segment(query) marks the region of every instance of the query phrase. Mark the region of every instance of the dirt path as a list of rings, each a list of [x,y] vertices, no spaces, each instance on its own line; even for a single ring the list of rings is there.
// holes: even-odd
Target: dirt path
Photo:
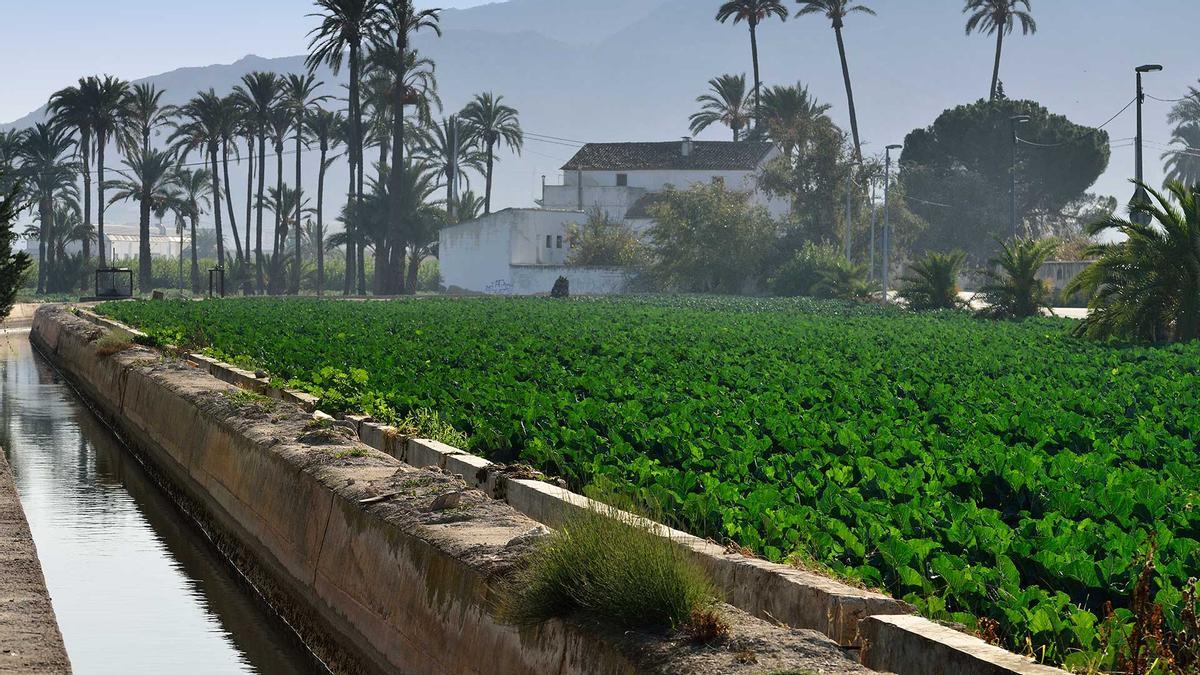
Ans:
[[[33,541],[13,481],[5,455],[0,450],[0,672],[27,673],[69,673],[71,669],[44,580]]]

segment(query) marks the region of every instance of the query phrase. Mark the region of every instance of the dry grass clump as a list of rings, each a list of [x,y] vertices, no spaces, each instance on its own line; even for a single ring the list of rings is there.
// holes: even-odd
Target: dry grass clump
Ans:
[[[96,342],[95,350],[98,357],[104,357],[110,356],[125,351],[134,347],[135,343],[132,334],[127,331],[119,330],[107,330]]]
[[[649,530],[637,520],[612,508],[582,510],[531,553],[527,567],[509,583],[500,597],[498,613],[501,620],[514,625],[536,625],[549,619],[580,613],[623,630],[681,630],[698,640],[709,641],[723,637],[729,628],[716,610],[717,590],[702,568],[679,545]]]

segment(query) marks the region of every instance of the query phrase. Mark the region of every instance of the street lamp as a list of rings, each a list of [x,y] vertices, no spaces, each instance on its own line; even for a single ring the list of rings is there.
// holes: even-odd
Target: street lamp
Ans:
[[[1135,160],[1135,177],[1137,184],[1134,196],[1130,204],[1143,204],[1148,202],[1148,195],[1143,184],[1144,178],[1143,151],[1143,114],[1142,110],[1145,97],[1142,78],[1143,73],[1156,72],[1163,70],[1163,66],[1156,64],[1147,64],[1135,68],[1136,79],[1137,122]],[[1130,219],[1140,224],[1144,225],[1149,223],[1149,216],[1143,213],[1133,212]]]
[[[890,206],[889,195],[890,181],[891,151],[900,149],[904,146],[897,144],[887,145],[885,150],[884,221],[882,239],[883,250],[882,254],[883,260],[882,276],[883,290],[883,303],[889,303],[889,277],[890,229]]]
[[[1017,152],[1019,141],[1017,130],[1018,125],[1028,123],[1031,119],[1029,115],[1016,115],[1009,118],[1012,140],[1011,189],[1010,187],[1012,236],[1015,240],[1018,235],[1017,185]]]

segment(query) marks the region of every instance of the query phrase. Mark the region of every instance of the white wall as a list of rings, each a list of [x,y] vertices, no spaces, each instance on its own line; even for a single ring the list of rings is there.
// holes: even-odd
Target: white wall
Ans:
[[[566,239],[568,224],[584,222],[586,214],[576,211],[560,211],[533,209],[507,209],[463,224],[443,229],[439,237],[439,262],[443,283],[447,288],[456,287],[473,292],[507,292],[513,285],[511,265],[563,265],[570,251]],[[550,237],[550,248],[546,247],[546,236]]]
[[[630,275],[630,271],[620,268],[579,267],[565,266],[512,266],[512,293],[518,295],[543,295],[549,293],[559,276],[564,276],[570,281],[570,294],[575,295],[606,295],[626,292]]]

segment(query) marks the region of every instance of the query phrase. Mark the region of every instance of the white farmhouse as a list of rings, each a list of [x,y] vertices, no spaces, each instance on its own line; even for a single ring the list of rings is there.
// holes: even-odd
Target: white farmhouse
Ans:
[[[569,252],[568,227],[586,222],[588,213],[599,209],[614,220],[627,223],[637,232],[642,233],[652,224],[651,207],[669,186],[683,191],[698,184],[718,182],[733,190],[749,193],[752,203],[765,207],[776,218],[786,215],[790,206],[786,200],[772,199],[757,188],[757,177],[766,164],[781,154],[776,146],[769,143],[694,141],[687,137],[681,142],[647,143],[594,143],[585,145],[563,168],[564,185],[544,186],[541,208],[504,210],[441,230],[438,255],[443,283],[449,290],[522,295],[548,293],[559,276],[569,278],[573,294],[607,294],[623,292],[630,276],[628,269],[567,266]]]

